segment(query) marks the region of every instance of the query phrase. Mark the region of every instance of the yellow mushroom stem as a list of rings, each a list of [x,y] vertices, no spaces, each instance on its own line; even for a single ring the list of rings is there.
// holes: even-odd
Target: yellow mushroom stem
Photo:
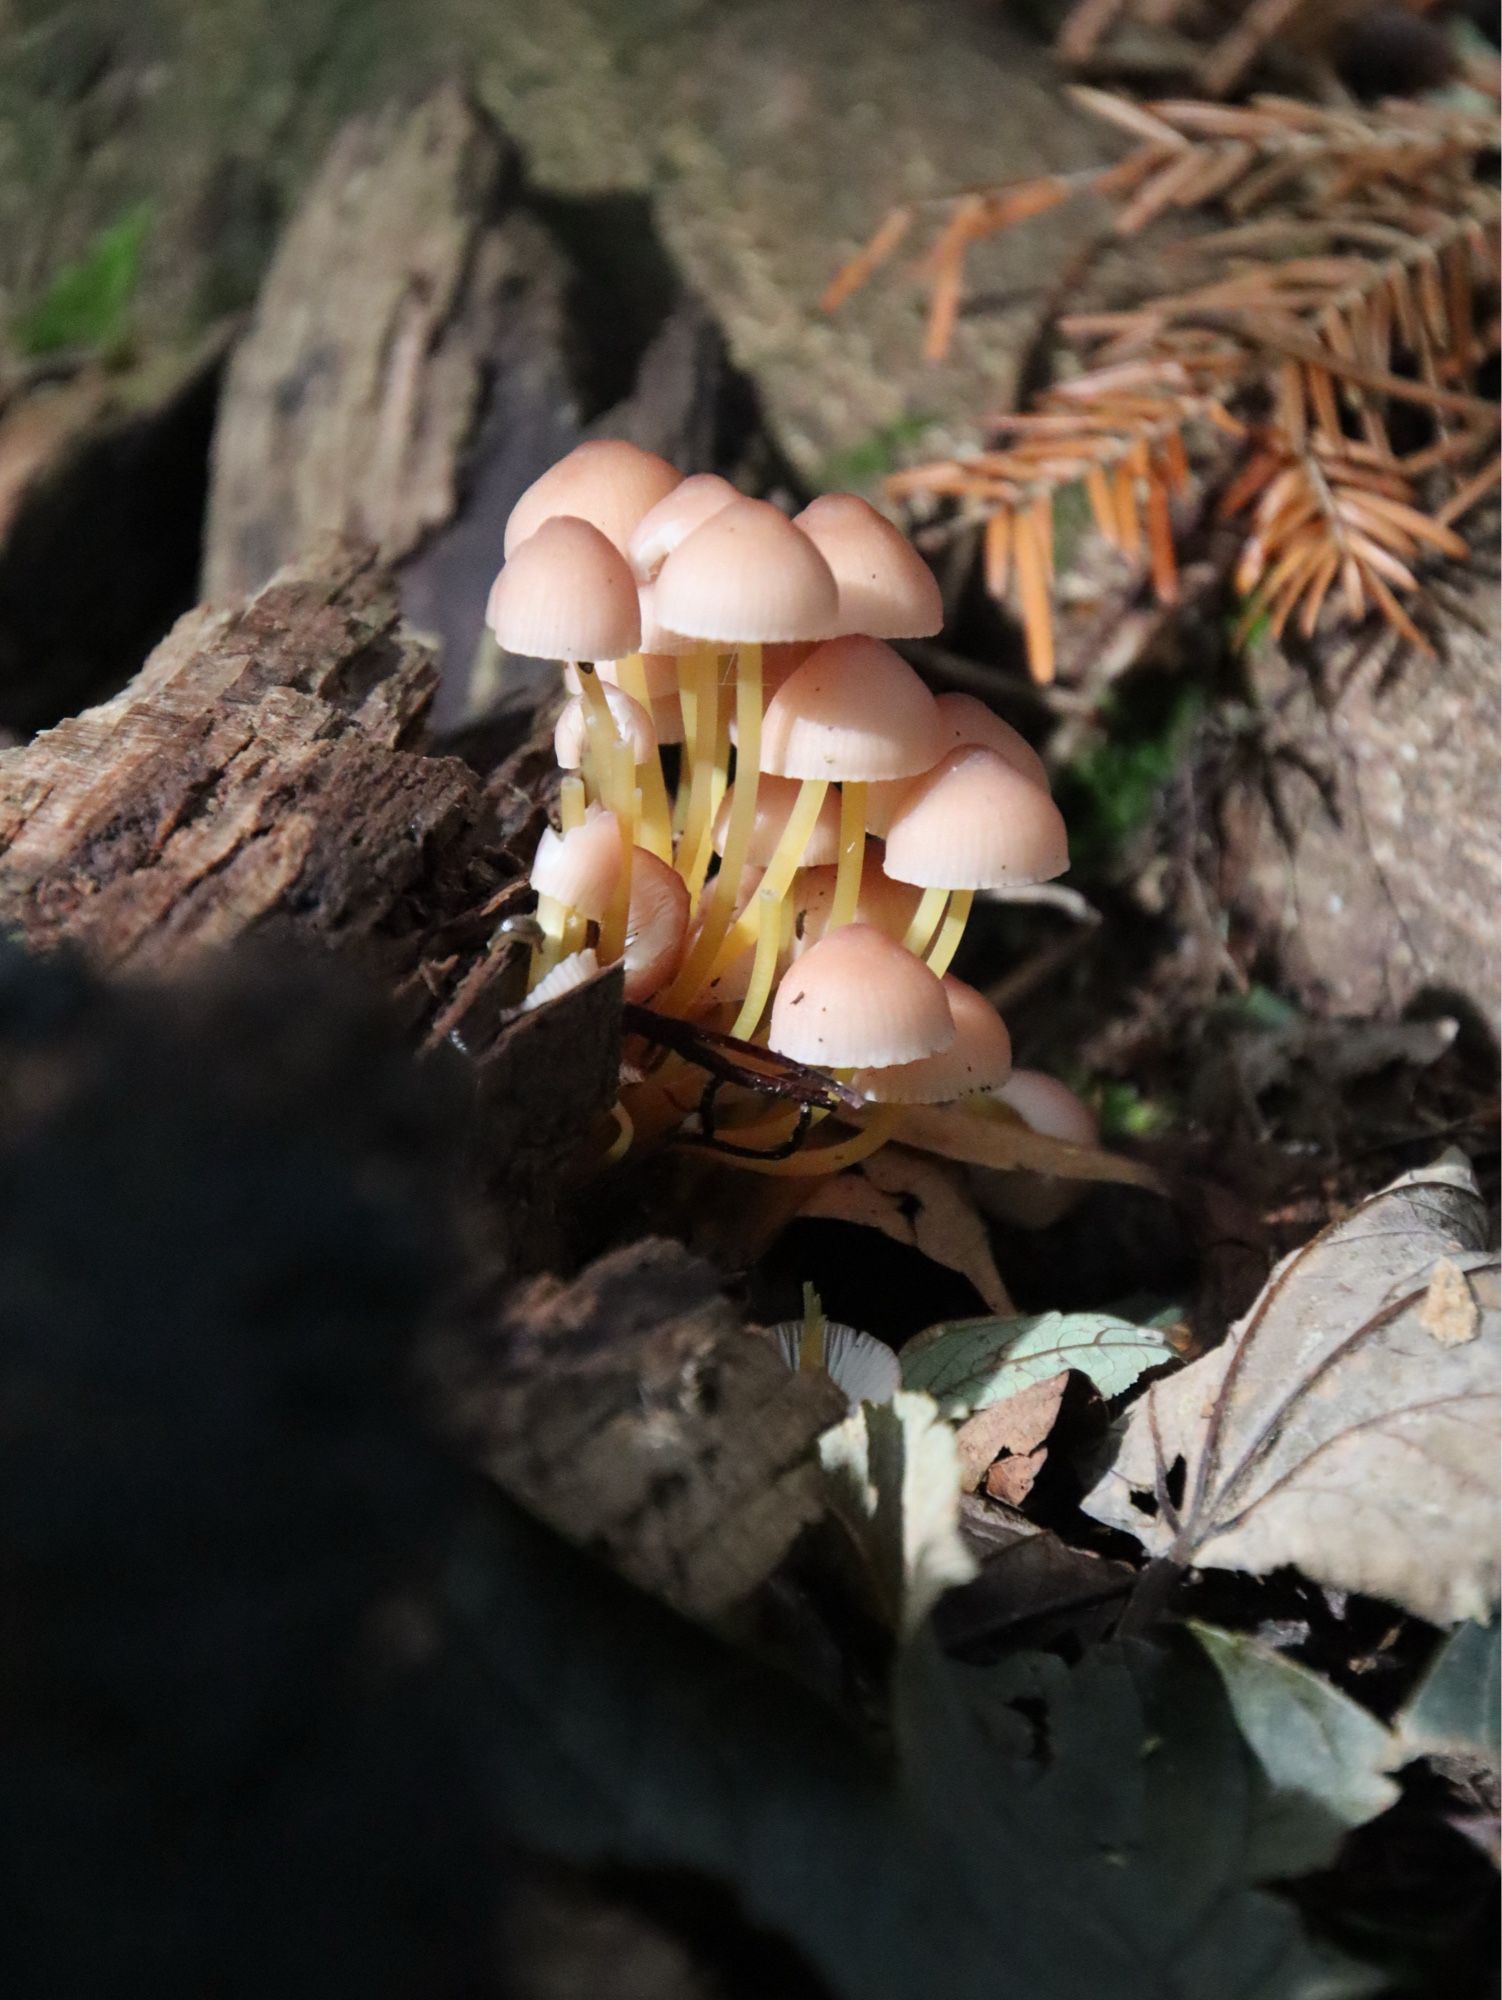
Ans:
[[[803,1286],[804,1307],[802,1332],[800,1340],[798,1366],[803,1371],[821,1368],[824,1364],[826,1320],[818,1294],[810,1283]]]
[[[618,813],[629,841],[630,831],[625,824],[630,800],[620,796],[618,781],[619,764],[613,753],[622,739],[598,675],[592,663],[577,661],[574,665],[584,707],[585,734],[583,760],[585,784],[597,800]]]
[[[970,890],[955,890],[951,894],[947,910],[928,958],[930,969],[939,976],[946,973],[958,949],[973,906],[974,892]]]
[[[684,780],[689,791],[676,865],[689,889],[691,900],[696,901],[702,888],[712,851],[711,838],[719,702],[717,657],[713,647],[701,646],[679,660],[680,697],[685,725]]]
[[[746,861],[754,825],[758,784],[762,706],[761,645],[750,643],[740,648],[736,683],[737,779],[718,873],[703,907],[697,937],[676,979],[658,1006],[665,1013],[682,1015],[702,991],[733,916],[736,894]]]
[[[915,911],[902,941],[904,949],[916,956],[924,956],[947,908],[951,892],[947,888],[931,887],[925,890]]]
[[[654,755],[637,768],[641,794],[641,807],[636,837],[637,843],[657,858],[672,865],[672,816],[659,756]],[[646,673],[641,656],[638,652],[623,659],[618,668],[621,686],[650,714],[652,709]]]
[[[874,1108],[854,1137],[819,1147],[807,1147],[784,1158],[759,1160],[727,1155],[726,1165],[766,1175],[808,1177],[835,1174],[876,1152],[891,1137],[899,1122],[900,1107],[882,1104]],[[745,1141],[746,1134],[740,1133],[737,1141]]]
[[[841,788],[838,867],[826,931],[831,931],[852,923],[855,916],[860,892],[865,844],[865,826],[867,786],[864,782],[847,782]]]
[[[635,768],[631,744],[619,740],[609,750],[607,759],[612,809],[616,811],[622,834],[621,863],[615,886],[600,926],[599,956],[601,965],[611,965],[623,957],[627,932],[635,847],[632,838],[640,795],[635,786]]]
[[[634,1125],[630,1113],[622,1102],[618,1101],[611,1109],[609,1116],[614,1128],[614,1135],[597,1164],[597,1168],[601,1169],[618,1163],[630,1149],[634,1138]]]
[[[823,803],[828,781],[812,780],[805,783],[752,903],[729,935],[714,968],[716,972],[735,960],[746,946],[732,943],[748,923],[755,926],[755,954],[745,997],[730,1032],[741,1039],[749,1039],[756,1033],[773,987],[780,957],[789,945],[796,914],[787,898]]]

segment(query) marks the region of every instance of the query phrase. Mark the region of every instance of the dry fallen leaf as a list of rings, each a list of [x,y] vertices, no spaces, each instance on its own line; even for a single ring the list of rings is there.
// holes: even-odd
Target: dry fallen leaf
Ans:
[[[902,1390],[887,1403],[863,1405],[818,1441],[828,1504],[845,1525],[862,1556],[875,1606],[891,1628],[906,1636],[915,1632],[944,1591],[972,1579],[977,1566],[960,1533],[960,1477],[954,1434],[929,1396]]]
[[[846,1221],[874,1228],[966,1278],[993,1312],[1009,1315],[1014,1309],[992,1255],[986,1227],[961,1174],[900,1146],[888,1146],[853,1170],[818,1184],[812,1198],[801,1207],[801,1216]]]
[[[1153,1386],[1132,1412],[1115,1465],[1083,1503],[1093,1518],[1135,1534],[1150,1552],[1176,1562],[1265,1573],[1290,1563],[1321,1584],[1383,1596],[1438,1624],[1485,1616],[1497,1599],[1499,1291],[1497,1255],[1484,1252],[1486,1212],[1468,1168],[1455,1156],[1395,1181],[1280,1264],[1252,1310],[1219,1350]],[[1425,1320],[1440,1263],[1452,1265],[1475,1313],[1475,1335],[1448,1346]]]
[[[980,1409],[957,1429],[956,1440],[964,1489],[970,1492],[986,1477],[989,1494],[1015,1507],[1026,1498],[1046,1456],[1045,1443],[1057,1419],[1069,1377],[1066,1369],[1009,1397]],[[998,1476],[993,1484],[987,1472]]]

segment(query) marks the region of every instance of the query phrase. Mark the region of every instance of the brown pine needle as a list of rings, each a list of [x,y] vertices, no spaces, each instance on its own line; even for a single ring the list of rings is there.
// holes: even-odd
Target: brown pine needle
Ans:
[[[1051,608],[1047,583],[1045,554],[1038,544],[1036,523],[1028,512],[1017,515],[1014,531],[1014,550],[1019,602],[1023,622],[1030,673],[1038,684],[1051,683],[1056,672]]]
[[[996,600],[1003,601],[1007,594],[1011,568],[1012,516],[1010,509],[1004,506],[989,516],[984,531],[984,574],[987,592]]]
[[[819,301],[819,310],[826,314],[832,313],[857,291],[866,285],[877,270],[893,256],[908,233],[913,220],[913,210],[907,206],[899,206],[890,211],[866,245],[835,274]]]

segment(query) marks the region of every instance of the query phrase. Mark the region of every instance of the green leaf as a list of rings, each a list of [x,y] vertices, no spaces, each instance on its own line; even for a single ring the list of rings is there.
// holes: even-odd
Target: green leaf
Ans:
[[[129,308],[138,283],[142,253],[152,220],[151,205],[141,203],[96,236],[82,259],[58,273],[40,300],[20,318],[15,332],[23,353],[36,357],[74,347],[106,351],[118,346],[128,330]]]
[[[954,1433],[929,1396],[899,1390],[888,1403],[863,1403],[846,1421],[823,1434],[819,1446],[829,1502],[861,1550],[880,1616],[896,1631],[914,1632],[946,1589],[971,1580],[977,1568],[960,1535],[961,1471]]]
[[[1072,1670],[1052,1654],[1019,1655],[987,1669],[949,1664],[926,1639],[909,1650],[899,1680],[898,1732],[906,1772],[925,1800],[930,1837],[944,1842],[945,1869],[977,1908],[992,1909],[1010,1992],[1079,2000],[1174,1995],[1184,2000],[1322,2000],[1374,1990],[1375,1976],[1310,1945],[1290,1907],[1254,1886],[1267,1789],[1212,1671],[1185,1640],[1165,1647],[1130,1642],[1097,1648]]]
[[[1397,1734],[1406,1752],[1413,1756],[1428,1754],[1475,1755],[1497,1766],[1502,1760],[1498,1721],[1502,1714],[1502,1648],[1499,1644],[1499,1619],[1495,1615],[1487,1624],[1463,1624],[1443,1644],[1396,1723]]]
[[[1252,1863],[1259,1875],[1293,1876],[1328,1866],[1345,1832],[1377,1816],[1395,1802],[1399,1788],[1387,1774],[1397,1760],[1394,1734],[1365,1709],[1314,1672],[1249,1636],[1193,1622],[1188,1626],[1218,1671],[1242,1735],[1261,1766],[1272,1794]]]
[[[1088,1376],[1105,1397],[1114,1397],[1130,1387],[1145,1371],[1174,1358],[1162,1331],[1137,1325],[1107,1313],[1051,1313],[1029,1317],[976,1319],[941,1324],[908,1343],[901,1357],[905,1385],[932,1394],[946,1417],[961,1417],[1071,1367]]]
[[[789,1939],[839,2000],[994,2000],[1000,1985],[1031,2000],[1333,2000],[1371,1990],[1368,1974],[1311,1946],[1291,1905],[1257,1890],[1247,1868],[1265,1788],[1212,1669],[1192,1645],[1105,1647],[1071,1672],[1052,1656],[1021,1656],[993,1669],[947,1662],[926,1631],[903,1653],[896,1676],[889,1742],[871,1745],[840,1712],[634,1591],[510,1507],[498,1506],[477,1529],[449,1584],[449,1658],[459,1700],[486,1716],[487,1736],[475,1773],[494,1799],[502,1835],[530,1850],[587,1865],[686,1872],[725,1884],[749,1921]]]

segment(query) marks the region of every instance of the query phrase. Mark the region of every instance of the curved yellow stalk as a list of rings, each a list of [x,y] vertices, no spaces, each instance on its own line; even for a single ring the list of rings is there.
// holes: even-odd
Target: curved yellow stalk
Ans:
[[[838,869],[826,931],[835,930],[852,922],[856,912],[861,884],[865,842],[865,822],[867,787],[864,782],[846,782],[841,790]]]
[[[736,684],[737,766],[738,773],[720,866],[703,909],[697,938],[681,971],[658,1006],[662,1012],[681,1013],[698,996],[733,917],[735,898],[753,830],[758,786],[761,722],[761,645],[749,644],[740,649]],[[698,717],[702,734],[703,714]]]
[[[672,817],[659,755],[636,767],[640,782],[641,804],[637,834],[637,842],[657,858],[672,865]],[[621,685],[650,715],[652,710],[645,668],[640,653],[621,659],[618,668]]]
[[[946,888],[930,887],[924,891],[902,941],[904,949],[917,956],[923,956],[926,952],[948,904],[951,892]]]
[[[941,976],[948,970],[960,943],[972,909],[975,892],[968,890],[958,890],[951,893],[947,910],[928,958],[930,969]]]
[[[711,850],[711,827],[719,709],[717,657],[713,647],[701,647],[679,660],[680,693],[685,721],[685,751],[689,788],[689,800],[678,850],[677,867],[695,900],[702,887]]]

